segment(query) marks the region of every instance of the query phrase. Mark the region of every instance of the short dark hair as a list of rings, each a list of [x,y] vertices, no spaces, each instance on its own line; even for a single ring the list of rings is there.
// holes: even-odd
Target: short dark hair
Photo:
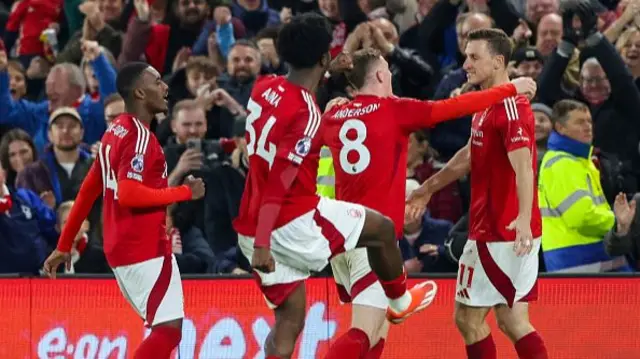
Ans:
[[[124,101],[124,100],[121,95],[117,93],[113,93],[105,98],[103,102],[103,107],[105,108],[109,105],[115,102],[120,101]]]
[[[306,13],[292,17],[290,22],[284,25],[280,31],[277,42],[277,52],[283,60],[295,69],[308,69],[312,68],[320,63],[322,59],[329,51],[332,40],[332,32],[330,22],[324,17],[315,13]]]
[[[277,41],[278,35],[280,30],[280,26],[270,26],[272,27],[268,27],[264,28],[257,33],[255,37],[255,41],[257,42],[263,39],[271,39],[274,41],[274,45]]]
[[[578,101],[569,99],[565,99],[557,102],[553,107],[552,113],[551,120],[553,124],[559,123],[564,125],[567,121],[569,117],[569,113],[575,110],[585,111],[589,111],[589,107],[585,103]]]
[[[467,41],[473,41],[482,40],[486,41],[489,49],[493,55],[500,55],[504,57],[504,65],[506,67],[511,59],[513,49],[513,45],[510,38],[503,30],[491,28],[489,29],[479,29],[472,31],[468,34]]]
[[[122,97],[126,102],[130,101],[137,82],[142,74],[150,65],[146,63],[140,62],[132,62],[124,65],[119,71],[117,75],[116,83],[117,91]]]
[[[356,51],[352,56],[352,60],[353,68],[345,74],[349,83],[352,86],[357,90],[363,87],[366,81],[367,75],[372,64],[380,59],[381,53],[377,49],[371,48],[367,48]]]

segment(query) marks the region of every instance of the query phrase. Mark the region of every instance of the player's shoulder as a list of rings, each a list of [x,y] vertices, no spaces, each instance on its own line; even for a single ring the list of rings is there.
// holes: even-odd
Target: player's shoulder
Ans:
[[[497,103],[493,105],[493,112],[496,117],[505,118],[510,121],[518,120],[520,118],[531,113],[531,105],[529,99],[524,95],[519,94],[515,96],[508,97]]]

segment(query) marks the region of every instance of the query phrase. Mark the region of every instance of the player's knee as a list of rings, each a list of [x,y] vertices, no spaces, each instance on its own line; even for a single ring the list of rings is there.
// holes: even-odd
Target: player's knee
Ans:
[[[389,218],[375,211],[367,210],[366,215],[365,224],[359,242],[359,247],[377,247],[384,246],[391,243],[395,245],[396,244],[395,231],[395,227],[393,221]]]
[[[497,318],[497,322],[500,330],[506,335],[514,342],[518,339],[534,330],[528,320],[521,318],[502,318],[498,316]]]
[[[454,320],[457,328],[462,334],[471,333],[482,330],[484,325],[484,321],[479,321],[475,320],[472,316],[467,315],[467,311],[457,310],[454,314]]]

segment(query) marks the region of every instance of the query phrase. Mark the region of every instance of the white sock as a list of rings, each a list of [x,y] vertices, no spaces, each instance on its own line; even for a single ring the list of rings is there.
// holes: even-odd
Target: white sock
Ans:
[[[395,313],[399,313],[405,311],[410,305],[412,301],[412,297],[408,290],[403,295],[399,297],[394,299],[388,298],[389,300],[389,306]]]

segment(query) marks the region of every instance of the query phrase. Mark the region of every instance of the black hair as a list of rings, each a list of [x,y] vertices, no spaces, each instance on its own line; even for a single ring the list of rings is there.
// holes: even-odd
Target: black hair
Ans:
[[[324,17],[315,13],[304,13],[304,14],[293,17],[290,22],[284,25],[279,33],[277,41],[277,51],[281,58],[290,65],[293,69],[309,69],[319,64],[324,55],[328,53],[332,39],[332,32],[330,22]]]
[[[132,62],[128,63],[121,68],[117,75],[116,83],[117,91],[127,103],[129,103],[133,94],[134,89],[135,91],[136,84],[142,74],[150,65],[146,63],[140,62]]]

